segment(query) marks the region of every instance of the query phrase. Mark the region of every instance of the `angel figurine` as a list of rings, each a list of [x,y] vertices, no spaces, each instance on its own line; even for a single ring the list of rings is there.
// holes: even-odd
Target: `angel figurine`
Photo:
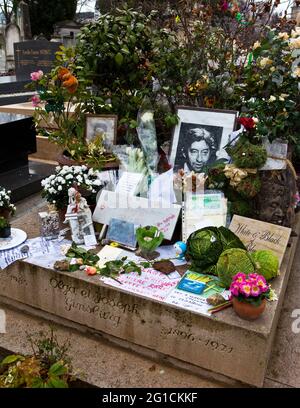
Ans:
[[[87,202],[75,188],[71,187],[68,191],[69,201],[69,205],[68,205],[64,223],[69,222],[73,242],[77,244],[82,244],[85,242],[84,237],[87,236],[95,236],[94,226],[93,228],[92,214]]]

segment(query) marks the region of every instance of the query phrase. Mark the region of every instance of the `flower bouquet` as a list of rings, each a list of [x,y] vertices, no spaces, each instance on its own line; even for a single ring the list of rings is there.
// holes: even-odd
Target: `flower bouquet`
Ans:
[[[263,312],[266,305],[266,299],[270,299],[273,295],[270,286],[262,275],[254,273],[247,275],[243,273],[238,273],[233,278],[230,289],[233,307],[236,313],[242,318],[248,320],[256,320]]]
[[[0,186],[0,216],[1,216],[7,219],[9,218],[9,216],[14,214],[16,210],[16,208],[11,202],[11,191],[4,188]]]
[[[68,195],[68,188],[76,186],[83,194],[85,191],[89,205],[94,205],[96,201],[96,194],[104,185],[100,178],[100,172],[84,165],[80,166],[70,166],[56,167],[56,173],[41,181],[43,187],[42,196],[46,199],[48,203],[55,206],[57,210],[63,210],[67,208],[69,198]]]
[[[61,46],[60,50],[56,55],[57,60],[54,67],[48,74],[44,74],[42,70],[31,73],[31,83],[26,87],[36,92],[32,99],[33,107],[35,107],[34,120],[40,134],[49,138],[49,140],[62,147],[65,154],[59,159],[61,164],[75,164],[73,163],[67,163],[66,160],[72,160],[78,163],[87,163],[95,168],[101,168],[113,162],[116,167],[115,156],[109,152],[104,147],[103,141],[100,137],[96,142],[89,144],[86,139],[85,135],[86,121],[86,113],[95,113],[95,107],[100,104],[92,95],[89,81],[85,79],[78,79],[79,72],[81,68],[76,65],[76,60],[74,50]],[[105,103],[100,107],[105,114],[110,111],[110,105]]]

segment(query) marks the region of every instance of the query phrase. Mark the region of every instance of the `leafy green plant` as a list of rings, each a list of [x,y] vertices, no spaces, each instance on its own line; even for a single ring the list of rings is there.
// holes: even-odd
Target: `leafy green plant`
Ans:
[[[68,388],[68,384],[72,379],[71,372],[72,368],[70,359],[67,354],[70,344],[68,341],[60,345],[52,328],[49,335],[41,331],[38,335],[26,335],[31,345],[33,354],[28,356],[18,355],[10,355],[3,359],[0,365],[0,388]]]
[[[124,257],[119,260],[115,260],[106,262],[103,268],[99,268],[99,273],[103,276],[109,277],[113,277],[113,278],[123,273],[137,272],[140,276],[142,272],[142,267],[147,268],[151,266],[152,265],[148,262],[142,262],[138,263],[138,264],[133,261],[127,261],[127,257]]]
[[[78,246],[73,242],[66,254],[66,257],[70,259],[71,258],[76,258],[82,260],[81,263],[83,265],[92,266],[96,266],[96,265],[100,258],[90,250],[87,250],[83,248]],[[78,270],[78,268],[79,264],[71,264],[70,263],[69,268],[70,271],[74,271]]]
[[[86,250],[83,248],[79,247],[73,242],[66,254],[67,259],[76,258],[81,262],[78,264],[69,264],[69,271],[74,271],[78,270],[79,266],[81,264],[82,265],[90,266],[94,268],[96,273],[100,274],[100,275],[113,278],[120,274],[125,273],[136,272],[141,275],[142,267],[149,267],[152,265],[148,262],[143,262],[137,263],[133,261],[127,260],[127,256],[120,259],[106,262],[104,266],[101,268],[97,265],[100,258],[96,255],[90,250]]]
[[[290,32],[279,32],[275,29],[269,27],[265,35],[253,45],[253,58],[244,70],[244,75],[238,86],[240,91],[237,95],[242,96],[245,102],[243,108],[259,119],[256,128],[257,135],[268,137],[269,141],[279,138],[284,139],[293,144],[298,144],[300,131],[299,123],[300,111],[299,113],[300,97],[298,84],[300,73],[298,61],[298,54],[300,30],[298,28],[294,31]]]

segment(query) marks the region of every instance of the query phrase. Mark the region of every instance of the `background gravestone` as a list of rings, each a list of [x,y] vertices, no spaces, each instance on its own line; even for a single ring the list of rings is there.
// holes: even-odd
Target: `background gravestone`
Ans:
[[[14,44],[15,64],[16,77],[18,81],[26,80],[30,80],[30,73],[38,70],[42,70],[45,73],[49,72],[53,65],[55,58],[55,54],[59,49],[60,43],[54,42],[50,42],[46,40],[34,40],[30,41],[19,42]]]

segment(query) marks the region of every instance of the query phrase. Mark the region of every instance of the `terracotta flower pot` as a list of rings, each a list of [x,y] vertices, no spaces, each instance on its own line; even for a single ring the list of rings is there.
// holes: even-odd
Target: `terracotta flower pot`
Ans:
[[[240,301],[235,297],[233,297],[232,301],[233,307],[235,311],[239,316],[240,317],[246,320],[254,320],[258,318],[263,312],[265,310],[266,304],[266,299],[263,299],[260,305],[258,306],[245,302]]]

